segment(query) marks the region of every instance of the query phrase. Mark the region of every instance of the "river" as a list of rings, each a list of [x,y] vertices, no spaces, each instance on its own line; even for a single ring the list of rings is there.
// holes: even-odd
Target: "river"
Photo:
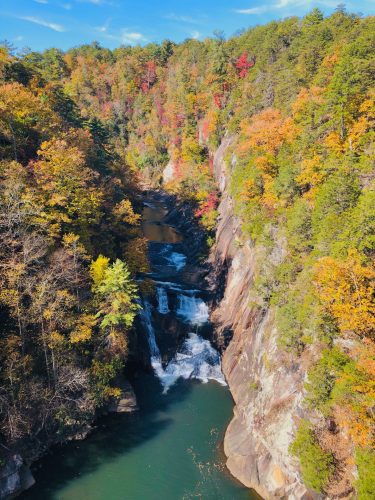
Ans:
[[[208,340],[210,328],[204,290],[196,283],[194,268],[185,256],[182,237],[175,229],[164,222],[167,211],[162,199],[152,198],[145,201],[143,217],[143,232],[149,243],[151,270],[149,277],[156,285],[156,299],[142,300],[143,310],[139,327],[147,337],[153,372],[138,372],[132,381],[138,401],[139,411],[129,415],[123,414],[106,417],[99,421],[96,429],[87,439],[55,448],[32,468],[37,483],[21,496],[26,499],[99,500],[186,500],[196,498],[207,500],[255,499],[259,497],[235,481],[226,470],[222,446],[223,434],[232,414],[233,403],[220,368],[220,356]]]

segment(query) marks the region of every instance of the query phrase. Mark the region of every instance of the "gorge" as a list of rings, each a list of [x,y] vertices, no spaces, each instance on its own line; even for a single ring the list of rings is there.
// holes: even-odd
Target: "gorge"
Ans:
[[[375,294],[374,17],[349,13],[341,4],[327,17],[317,7],[302,17],[293,16],[249,28],[227,38],[220,32],[201,40],[123,45],[110,50],[95,42],[66,50],[17,51],[6,43],[0,45],[0,498],[41,498],[218,499],[345,499],[372,500],[375,496]]]
[[[144,232],[148,239],[151,268],[149,275],[156,285],[156,296],[151,303],[144,298],[140,315],[139,334],[147,338],[152,372],[137,371],[131,377],[140,410],[127,416],[106,417],[92,436],[81,443],[58,448],[36,465],[36,484],[21,497],[36,499],[42,498],[81,499],[119,498],[124,494],[131,499],[158,498],[192,498],[198,496],[209,499],[234,499],[257,498],[232,480],[226,472],[222,449],[223,432],[232,410],[231,398],[221,371],[219,354],[209,341],[208,306],[201,296],[209,293],[199,289],[205,283],[197,278],[201,276],[193,255],[189,257],[183,253],[189,247],[177,230],[165,223],[168,211],[162,193],[151,194],[146,198],[142,224]]]

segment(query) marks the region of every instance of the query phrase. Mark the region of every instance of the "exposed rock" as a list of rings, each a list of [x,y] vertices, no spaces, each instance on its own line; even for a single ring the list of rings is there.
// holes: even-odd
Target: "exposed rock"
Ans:
[[[318,497],[306,488],[301,480],[296,461],[290,456],[288,449],[293,439],[295,428],[295,417],[303,415],[302,400],[306,369],[300,361],[291,359],[276,346],[277,333],[272,309],[266,309],[250,304],[250,293],[253,283],[255,263],[255,250],[250,241],[243,241],[239,219],[233,215],[233,203],[226,190],[227,180],[226,167],[223,160],[232,139],[226,138],[216,153],[214,160],[215,174],[223,193],[219,214],[216,243],[211,254],[211,262],[216,270],[227,269],[227,274],[224,295],[218,306],[212,313],[212,320],[216,325],[218,341],[224,343],[225,334],[230,330],[233,336],[223,355],[223,370],[235,402],[234,415],[225,435],[224,446],[229,471],[246,486],[253,488],[266,498],[309,499]],[[211,278],[213,286],[221,280],[214,273]]]
[[[5,465],[0,470],[0,499],[8,499],[16,496],[33,485],[35,481],[28,467],[24,463],[20,455],[14,454],[8,458]]]
[[[67,437],[67,441],[80,441],[86,439],[89,434],[94,430],[94,426],[89,424],[85,425],[86,426],[81,427],[79,431],[72,435]]]
[[[123,379],[116,384],[121,390],[121,394],[119,398],[114,399],[108,407],[108,411],[111,413],[129,413],[138,410],[137,402],[135,394],[133,389],[130,383],[127,380]]]
[[[171,181],[174,180],[175,174],[175,166],[172,160],[170,160],[166,166],[163,171],[163,183],[166,184]]]

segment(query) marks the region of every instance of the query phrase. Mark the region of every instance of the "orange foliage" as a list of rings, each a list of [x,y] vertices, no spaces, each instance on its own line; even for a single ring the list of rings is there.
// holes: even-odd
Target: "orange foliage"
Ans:
[[[361,105],[359,109],[361,115],[358,120],[354,123],[349,131],[348,137],[349,141],[349,148],[355,150],[359,149],[362,140],[366,133],[374,129],[375,121],[375,93],[373,92]]]
[[[321,183],[324,178],[324,174],[323,169],[321,163],[321,157],[318,155],[316,155],[312,158],[307,158],[301,161],[301,169],[300,174],[296,177],[296,181],[299,185],[303,186],[307,186],[311,189],[305,194],[305,198],[310,200],[314,198],[315,191],[314,188]]]
[[[256,184],[254,179],[248,179],[243,182],[243,188],[240,194],[240,196],[245,202],[249,200],[251,200],[257,197],[259,197],[259,188]]]
[[[263,195],[261,199],[261,202],[264,207],[270,211],[271,211],[275,208],[276,208],[278,200],[276,195],[274,191],[274,182],[273,178],[269,175],[265,175],[263,176],[264,186],[264,191]]]
[[[324,101],[323,97],[324,89],[315,85],[310,88],[302,88],[294,102],[292,106],[293,117],[298,121],[302,119],[307,116],[313,116],[315,108],[317,108],[322,105]]]
[[[202,135],[204,140],[207,140],[211,134],[213,134],[216,130],[218,119],[218,114],[216,110],[212,109],[210,109],[207,113],[207,114],[202,123]]]
[[[374,300],[375,288],[375,271],[373,266],[369,267],[362,265],[359,253],[355,250],[350,250],[347,259],[343,261],[338,261],[331,257],[325,257],[319,260],[315,267],[315,284],[318,295],[328,311],[336,320],[340,330],[343,334],[353,332],[359,335],[373,336],[375,332],[375,304]]]
[[[291,141],[295,136],[297,132],[292,120],[290,118],[284,119],[278,109],[268,108],[255,115],[252,118],[250,124],[244,123],[241,124],[242,132],[246,138],[240,148],[245,152],[251,149],[259,149],[270,154],[275,155],[284,141]]]
[[[333,131],[329,133],[325,139],[324,143],[327,148],[331,151],[339,155],[343,153],[345,149],[344,145],[339,133]]]

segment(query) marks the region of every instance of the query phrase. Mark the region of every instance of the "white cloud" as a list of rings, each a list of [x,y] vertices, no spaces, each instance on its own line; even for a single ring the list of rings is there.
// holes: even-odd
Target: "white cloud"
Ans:
[[[100,26],[95,28],[96,30],[97,31],[101,33],[106,33],[108,30],[110,22],[110,19],[108,19],[103,26]]]
[[[201,21],[197,19],[190,16],[179,15],[173,14],[175,13],[171,13],[167,15],[166,14],[165,18],[171,20],[179,22],[194,24],[198,24],[202,22]]]
[[[69,3],[62,3],[64,4],[60,4],[60,8],[61,7],[66,10],[70,10],[72,9],[72,5]]]
[[[195,30],[196,31],[192,31],[191,34],[191,38],[195,39],[199,39],[201,37],[201,33],[200,32]]]
[[[94,5],[112,5],[110,6],[116,5],[110,0],[75,0],[82,3],[90,3]]]
[[[95,28],[94,27],[95,31],[100,33],[100,36],[109,40],[113,40],[125,45],[135,45],[142,42],[147,42],[148,40],[142,33],[131,31],[125,28],[120,31],[120,33],[112,32],[107,32],[105,25],[103,27]]]
[[[234,12],[236,12],[240,14],[244,14],[248,15],[255,14],[260,14],[267,11],[269,7],[265,6],[260,6],[262,7],[257,7],[245,9],[238,9]]]
[[[296,4],[301,3],[300,0],[279,0],[277,4],[274,5],[278,8],[281,8],[289,6],[298,3]]]
[[[22,35],[20,35],[18,36],[13,39],[13,41],[18,42],[22,41],[24,38]]]
[[[62,25],[54,23],[49,22],[43,19],[38,17],[28,16],[15,16],[19,19],[33,23],[38,25],[43,26],[58,32],[63,32],[66,30],[65,29]]]
[[[340,0],[319,0],[315,2],[312,0],[279,0],[275,3],[273,3],[256,7],[252,7],[247,9],[236,9],[235,12],[240,14],[251,15],[256,15],[272,11],[276,9],[285,9],[289,7],[306,7],[310,8],[313,4],[320,5],[328,7],[336,7]]]
[[[41,4],[48,4],[48,0],[34,0],[34,2]]]
[[[148,40],[140,33],[136,32],[128,32],[127,30],[123,30],[121,35],[121,39],[122,43],[134,44],[138,42],[144,41]]]

